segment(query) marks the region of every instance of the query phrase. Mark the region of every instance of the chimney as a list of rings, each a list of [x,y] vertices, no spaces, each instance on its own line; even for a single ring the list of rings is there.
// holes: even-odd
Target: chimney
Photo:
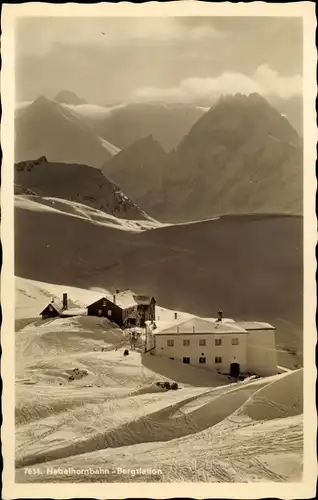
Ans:
[[[65,311],[68,307],[68,297],[67,293],[63,293],[63,308]]]
[[[195,327],[193,325],[193,333],[195,333]]]
[[[52,297],[51,303],[54,303],[54,297]]]
[[[175,321],[176,320],[178,319],[178,315],[176,311],[174,314]]]
[[[218,310],[217,315],[217,321],[220,322],[222,321],[223,314],[222,310]]]
[[[113,294],[113,303],[116,304],[116,294]]]
[[[119,294],[120,292],[120,290],[118,289],[116,289],[116,294]]]

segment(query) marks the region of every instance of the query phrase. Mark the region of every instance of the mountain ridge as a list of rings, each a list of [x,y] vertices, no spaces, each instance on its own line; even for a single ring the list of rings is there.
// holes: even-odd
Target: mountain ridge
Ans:
[[[53,100],[41,96],[15,117],[15,162],[22,161],[45,155],[50,161],[60,161],[82,163],[98,168],[107,160],[111,158],[114,153],[110,147],[97,136],[93,129],[69,108]]]
[[[119,187],[110,181],[97,169],[86,165],[66,163],[58,163],[50,162],[44,157],[37,160],[21,162],[15,164],[15,194],[33,194],[37,196],[48,197],[54,197],[70,201],[79,202],[91,207],[121,218],[146,220],[152,219],[121,191]]]
[[[177,148],[152,163],[153,178],[148,172],[146,181],[142,175],[134,180],[136,185],[144,183],[143,193],[136,189],[136,193],[132,191],[129,178],[130,166],[135,160],[134,156],[128,157],[125,165],[121,165],[121,176],[119,184],[124,189],[128,188],[130,197],[143,207],[151,215],[157,219],[166,222],[179,222],[196,219],[203,219],[226,213],[287,213],[302,213],[302,145],[299,136],[286,119],[263,97],[255,93],[248,96],[239,94],[232,96],[224,96],[200,118],[183,138]],[[112,158],[104,165],[103,172],[107,175],[109,171],[114,182],[118,181],[115,167],[116,159]],[[122,158],[128,156],[124,149],[121,154]]]

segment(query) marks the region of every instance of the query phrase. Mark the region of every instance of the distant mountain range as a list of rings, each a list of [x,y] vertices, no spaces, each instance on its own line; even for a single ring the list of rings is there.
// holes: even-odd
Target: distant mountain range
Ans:
[[[15,161],[29,160],[45,155],[51,162],[69,162],[85,164],[98,168],[120,150],[98,135],[82,118],[64,105],[41,96],[32,103],[19,110],[15,120]]]
[[[166,154],[156,141],[149,137],[124,149],[104,165],[103,173],[116,183],[140,206],[155,218],[165,221],[180,221],[204,219],[217,215],[231,213],[302,213],[302,143],[297,133],[285,118],[259,94],[224,96],[197,121],[175,150]]]
[[[203,219],[226,213],[302,213],[302,141],[286,118],[258,94],[224,96],[207,111],[202,108],[179,105],[169,106],[154,104],[120,106],[110,109],[84,104],[61,103],[42,97],[30,104],[20,107],[16,115],[15,161],[31,160],[44,155],[51,162],[87,165],[102,169],[103,173],[143,210],[158,220],[173,222]],[[78,98],[71,93],[62,92],[62,99],[75,102]],[[120,143],[122,151],[116,146]],[[167,151],[173,145],[174,149]]]
[[[72,160],[92,164],[100,166],[100,145],[101,139],[111,143],[119,151],[122,147],[127,147],[137,140],[150,135],[160,142],[163,148],[168,151],[176,147],[193,125],[205,112],[207,108],[187,105],[139,104],[134,104],[110,106],[101,106],[89,104],[71,92],[63,91],[52,100],[42,97],[38,98],[32,103],[27,102],[18,104],[16,111],[17,148],[16,149],[17,161],[44,154],[52,160],[67,161],[66,154],[58,142],[61,128],[64,138],[68,138],[72,158],[74,157],[73,148],[75,131],[70,131],[70,124],[77,128],[81,124],[82,129],[86,129],[87,138],[81,140],[95,142],[95,146],[89,145],[89,152],[84,156],[83,151],[78,151],[76,159]],[[37,134],[25,134],[27,127],[38,130]],[[40,133],[42,129],[46,131],[50,141]],[[64,124],[62,118],[67,119],[68,125]],[[32,148],[38,150],[34,152],[28,153]],[[61,148],[61,152],[56,151]],[[106,156],[102,162],[106,161]]]
[[[168,105],[162,104],[150,103],[148,104],[131,104],[114,108],[110,114],[100,123],[97,124],[96,130],[99,135],[117,146],[121,149],[129,146],[134,142],[147,136],[152,135],[161,145],[166,152],[178,146],[184,135],[188,133],[191,128],[200,117],[205,113],[205,109],[197,106],[181,104],[179,105]]]
[[[150,220],[151,218],[144,212],[121,191],[118,186],[109,181],[99,170],[85,165],[57,163],[48,162],[44,157],[34,161],[20,162],[15,165],[15,194],[30,195],[41,197],[52,197],[84,204],[85,205],[120,218],[138,220]]]

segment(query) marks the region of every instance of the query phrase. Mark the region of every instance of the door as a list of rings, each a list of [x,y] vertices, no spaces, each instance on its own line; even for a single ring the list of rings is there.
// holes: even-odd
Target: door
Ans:
[[[188,364],[190,364],[190,357],[183,357],[183,363]]]
[[[240,373],[240,365],[237,363],[231,363],[230,368],[230,376],[234,377],[238,377]]]

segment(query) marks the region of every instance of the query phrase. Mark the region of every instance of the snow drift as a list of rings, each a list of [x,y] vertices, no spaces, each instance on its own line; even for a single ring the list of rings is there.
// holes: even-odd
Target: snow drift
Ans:
[[[131,351],[128,357],[123,356],[123,350],[129,346],[128,334],[106,320],[92,317],[46,320],[36,320],[16,333],[16,455],[16,481],[51,481],[51,477],[46,471],[51,467],[82,467],[89,463],[90,467],[144,467],[147,463],[162,470],[161,476],[125,476],[125,480],[134,481],[240,481],[284,481],[301,477],[302,449],[302,370],[234,384],[216,373],[209,377],[206,371],[206,386],[199,386],[201,369],[189,370],[187,383],[182,383],[177,391],[153,390],[157,380],[169,380],[172,373],[166,366],[148,365],[138,351]],[[124,477],[119,474],[100,476],[74,476],[70,473],[60,476],[59,481],[82,480],[124,481]],[[36,464],[43,472],[42,476],[25,476],[22,467]],[[174,379],[183,378],[182,371],[187,368],[171,361],[174,366]],[[76,371],[84,376],[72,379],[68,376]],[[38,285],[33,284],[33,293],[40,289]],[[75,300],[83,297],[80,290]],[[276,465],[279,460],[287,465]]]

